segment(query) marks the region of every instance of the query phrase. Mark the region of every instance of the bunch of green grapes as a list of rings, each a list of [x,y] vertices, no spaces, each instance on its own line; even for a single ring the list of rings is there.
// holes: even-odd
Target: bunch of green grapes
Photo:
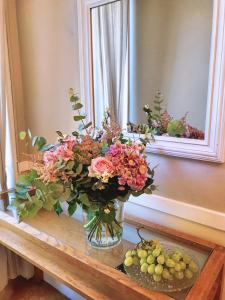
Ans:
[[[153,277],[154,281],[159,282],[163,279],[170,281],[174,280],[175,278],[181,280],[186,277],[187,279],[191,279],[193,277],[194,273],[198,272],[198,265],[193,261],[191,257],[180,251],[166,252],[164,248],[160,244],[158,241],[142,241],[138,246],[136,250],[130,250],[126,252],[124,263],[125,266],[129,267],[133,265],[140,266],[140,272],[151,274],[149,275]]]

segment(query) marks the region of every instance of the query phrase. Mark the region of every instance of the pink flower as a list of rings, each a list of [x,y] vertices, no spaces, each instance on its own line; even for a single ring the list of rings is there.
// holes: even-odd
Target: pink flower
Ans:
[[[149,168],[145,157],[142,152],[143,150],[143,146],[137,143],[125,144],[121,144],[119,141],[115,144],[111,145],[109,150],[107,154],[107,158],[111,161],[115,169],[115,173],[118,177],[118,181],[121,186],[127,185],[133,190],[139,191],[143,189],[145,185],[146,181],[148,177],[148,170]]]
[[[72,150],[70,149],[69,148],[67,144],[64,144],[60,145],[57,149],[57,155],[58,159],[59,157],[63,157],[61,158],[65,161],[71,160],[72,159],[74,154]]]
[[[73,159],[74,154],[73,152],[73,148],[76,142],[76,141],[73,137],[69,137],[69,136],[64,139],[62,144],[58,145],[56,149],[47,151],[44,154],[44,162],[47,163],[51,161],[55,161],[56,162],[60,157],[65,161],[69,161],[67,160]]]
[[[104,157],[98,157],[94,159],[93,159],[89,168],[89,176],[92,177],[101,178],[103,182],[108,182],[109,178],[113,177],[114,173],[114,167],[111,161]]]

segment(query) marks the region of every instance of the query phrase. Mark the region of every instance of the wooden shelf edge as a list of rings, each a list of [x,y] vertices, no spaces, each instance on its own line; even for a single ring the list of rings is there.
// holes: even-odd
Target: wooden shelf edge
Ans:
[[[76,265],[83,269],[85,269],[88,274],[101,281],[108,284],[113,290],[118,291],[123,295],[127,295],[130,300],[140,299],[145,300],[171,300],[172,298],[166,295],[142,288],[125,275],[112,268],[102,264],[93,258],[87,256],[63,242],[51,236],[46,234],[23,222],[18,223],[16,219],[3,212],[0,212],[0,226],[7,229],[13,233],[20,236],[20,238],[28,239],[40,244],[40,246],[48,247],[49,251],[57,251],[61,255],[65,256]],[[66,281],[67,280],[59,279],[67,285],[81,293],[81,290],[77,290],[77,287]],[[29,261],[35,265],[36,262],[30,258]],[[16,252],[16,246],[11,248],[12,251]],[[52,275],[53,275],[50,271],[45,269],[44,271]],[[1,239],[0,238],[0,243],[3,243]],[[7,246],[6,242],[3,246]],[[41,265],[36,266],[41,268]],[[97,299],[96,297],[91,299]],[[21,254],[17,251],[19,255]]]
[[[146,228],[167,236],[171,237],[176,240],[185,243],[189,245],[196,245],[200,248],[204,250],[212,251],[214,248],[219,247],[223,247],[219,245],[202,239],[192,235],[185,233],[179,231],[172,228],[169,228],[162,225],[156,224],[146,220],[131,216],[132,215],[125,214],[125,221],[130,224],[138,227],[142,226]]]
[[[208,260],[195,284],[190,291],[187,297],[186,296],[186,300],[196,300],[196,299],[200,300],[213,299],[209,297],[211,295],[214,288],[214,284],[216,283],[220,276],[223,271],[225,260],[225,252],[219,248],[215,248],[210,258],[210,260]]]

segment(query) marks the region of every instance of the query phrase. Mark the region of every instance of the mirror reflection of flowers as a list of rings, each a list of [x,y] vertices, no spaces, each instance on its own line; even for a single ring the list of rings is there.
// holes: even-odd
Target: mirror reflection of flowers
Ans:
[[[149,132],[152,136],[156,135],[165,136],[179,137],[193,139],[204,139],[204,132],[190,125],[187,120],[188,112],[180,119],[175,119],[166,111],[168,110],[163,110],[162,105],[164,98],[160,90],[158,90],[155,95],[153,102],[153,108],[147,104],[143,107],[143,111],[147,114],[147,124],[138,124],[138,125],[128,122],[128,132],[138,133],[145,134],[149,134]]]
[[[103,120],[101,129],[97,129],[93,127],[91,122],[86,122],[86,118],[82,111],[82,105],[77,95],[71,90],[70,100],[75,113],[74,120],[80,122],[79,130],[74,131],[71,135],[65,135],[58,131],[58,140],[56,144],[48,145],[46,139],[42,137],[34,137],[29,133],[23,132],[19,135],[24,139],[31,140],[32,144],[38,151],[42,153],[42,159],[34,163],[33,168],[30,172],[20,177],[16,185],[16,198],[14,202],[20,219],[22,220],[27,217],[32,217],[36,215],[40,209],[55,210],[57,214],[63,213],[62,202],[66,202],[68,206],[68,211],[69,215],[73,215],[79,204],[88,215],[88,219],[85,227],[88,232],[88,236],[89,240],[96,238],[102,244],[102,231],[104,226],[104,233],[113,239],[120,238],[122,226],[116,218],[117,208],[114,201],[126,202],[130,195],[138,196],[144,193],[151,193],[156,188],[153,184],[154,170],[150,168],[144,152],[145,148],[144,144],[139,141],[133,141],[124,137],[120,128],[116,123],[111,120],[109,111],[106,112]]]

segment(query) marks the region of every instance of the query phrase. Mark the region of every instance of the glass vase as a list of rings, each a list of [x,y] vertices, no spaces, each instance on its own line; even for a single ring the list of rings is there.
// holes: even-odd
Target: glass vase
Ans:
[[[99,206],[98,208],[85,210],[83,212],[84,227],[87,241],[90,246],[94,248],[101,249],[107,249],[112,248],[116,246],[121,242],[123,230],[123,224],[124,212],[123,214],[124,203],[115,199],[113,202],[105,206]]]

